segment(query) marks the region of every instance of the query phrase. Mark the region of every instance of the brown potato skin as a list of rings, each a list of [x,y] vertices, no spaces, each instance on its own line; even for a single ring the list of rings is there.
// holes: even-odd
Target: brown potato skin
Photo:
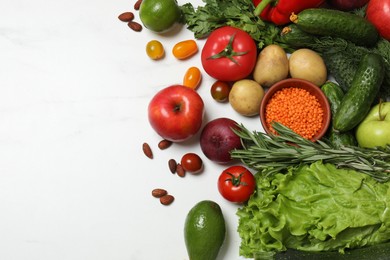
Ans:
[[[313,83],[318,86],[322,86],[326,82],[327,78],[327,71],[326,66],[322,58],[319,54],[312,50],[303,48],[304,49],[299,49],[293,52],[289,58],[289,64],[290,74],[292,78],[298,78],[307,80]]]
[[[289,71],[289,62],[287,54],[284,49],[277,45],[268,45],[259,53],[257,61],[253,73],[253,79],[257,82],[263,87],[267,88],[271,86],[275,83],[288,77]]]
[[[244,116],[249,116],[247,117],[258,115],[260,112],[260,107],[264,94],[264,89],[256,81],[248,79],[244,79],[242,80],[236,81],[233,85],[231,90],[229,94],[229,102],[233,109],[240,114]]]

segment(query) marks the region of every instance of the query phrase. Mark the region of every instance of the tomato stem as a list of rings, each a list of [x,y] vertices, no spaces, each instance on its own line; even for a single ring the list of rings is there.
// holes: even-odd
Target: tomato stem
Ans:
[[[229,175],[232,177],[224,180],[227,181],[231,181],[233,185],[234,186],[236,187],[242,185],[244,186],[248,184],[244,182],[241,182],[241,178],[244,173],[244,172],[239,174],[239,176],[237,176],[237,177],[232,174],[228,172],[225,173]]]
[[[209,57],[207,58],[209,59],[213,59],[224,58],[222,57],[228,58],[228,59],[236,64],[240,65],[234,58],[234,56],[240,56],[244,55],[249,52],[248,51],[242,52],[235,52],[233,49],[233,43],[235,36],[235,32],[230,38],[228,43],[224,49],[220,52],[216,54]]]

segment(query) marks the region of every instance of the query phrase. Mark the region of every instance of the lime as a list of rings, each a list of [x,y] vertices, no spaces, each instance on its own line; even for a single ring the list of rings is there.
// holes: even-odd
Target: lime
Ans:
[[[181,17],[181,11],[178,5],[176,0],[143,0],[139,12],[140,18],[144,26],[150,30],[157,32],[163,32],[167,31],[173,27],[176,23],[180,21]]]

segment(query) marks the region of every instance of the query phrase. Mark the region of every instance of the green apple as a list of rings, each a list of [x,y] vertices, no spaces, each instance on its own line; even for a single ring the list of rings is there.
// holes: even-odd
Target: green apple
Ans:
[[[385,146],[386,144],[390,144],[390,102],[381,102],[373,107],[365,118],[358,126],[356,132],[356,138],[358,143],[360,147],[364,147],[371,148],[377,146]]]

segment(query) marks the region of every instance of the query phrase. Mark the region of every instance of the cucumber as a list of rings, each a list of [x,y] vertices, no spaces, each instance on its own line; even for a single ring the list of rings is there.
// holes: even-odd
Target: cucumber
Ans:
[[[369,53],[362,57],[350,87],[343,98],[339,107],[333,119],[333,128],[340,132],[345,132],[350,130],[357,126],[362,121],[369,111],[372,104],[378,93],[384,78],[384,67],[382,58],[379,54]]]
[[[327,98],[329,102],[331,110],[332,116],[332,121],[339,107],[344,96],[344,92],[340,86],[333,82],[329,81],[322,85],[321,89]],[[351,130],[343,133],[341,133],[334,131],[333,127],[330,127],[326,135],[330,142],[334,147],[339,148],[342,146],[356,146],[357,142],[354,134]]]
[[[329,140],[331,143],[335,148],[339,148],[343,146],[357,146],[358,144],[355,136],[353,132],[354,131],[349,131],[342,133],[334,131],[334,130],[332,127],[329,134]]]
[[[327,82],[321,86],[321,89],[327,98],[329,102],[330,108],[331,108],[332,118],[334,117],[340,105],[341,101],[344,96],[344,93],[340,86],[333,82],[329,81]]]
[[[374,25],[364,18],[358,15],[333,9],[319,8],[310,8],[302,11],[298,14],[293,14],[290,16],[290,20],[298,25],[299,28],[305,32],[317,35],[337,37],[350,41],[356,44],[370,47],[375,45],[379,38],[378,32]]]
[[[277,253],[274,257],[275,260],[330,260],[388,260],[390,257],[390,242],[385,242],[387,243],[383,243],[362,248],[346,250],[344,254],[339,253],[334,251],[330,252],[306,252],[297,250],[289,249],[285,252]]]
[[[284,27],[281,32],[280,37],[281,41],[287,44],[292,47],[297,48],[304,48],[309,46],[314,43],[317,37],[313,35],[301,30],[296,24],[292,23]]]

